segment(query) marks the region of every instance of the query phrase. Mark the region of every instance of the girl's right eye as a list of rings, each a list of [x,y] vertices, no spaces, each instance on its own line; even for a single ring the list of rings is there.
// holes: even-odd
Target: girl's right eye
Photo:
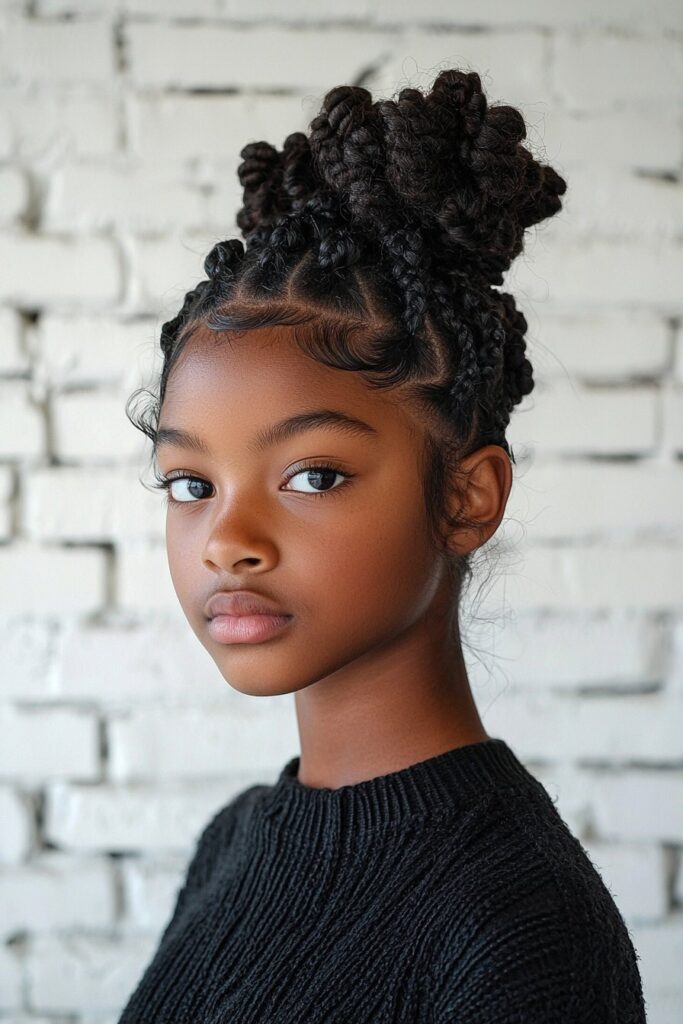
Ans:
[[[166,491],[166,500],[170,503],[182,504],[183,503],[193,503],[198,499],[208,496],[201,493],[201,488],[210,488],[209,484],[199,478],[187,475],[178,475],[171,477],[159,478],[158,483],[153,486]],[[190,497],[183,497],[173,493],[171,489],[174,484],[188,484],[185,494],[189,493]],[[183,493],[181,488],[180,495]]]

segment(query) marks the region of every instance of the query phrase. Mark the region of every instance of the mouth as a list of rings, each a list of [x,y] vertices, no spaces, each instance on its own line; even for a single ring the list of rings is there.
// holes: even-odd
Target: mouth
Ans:
[[[218,643],[229,644],[241,643],[254,644],[269,640],[281,634],[294,618],[290,615],[248,614],[238,615],[220,614],[213,617],[209,622],[207,627],[212,638]]]

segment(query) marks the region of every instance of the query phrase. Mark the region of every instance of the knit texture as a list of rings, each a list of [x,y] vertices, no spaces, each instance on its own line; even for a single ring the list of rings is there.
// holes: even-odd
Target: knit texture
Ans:
[[[395,772],[336,789],[307,787],[298,781],[299,756],[287,761],[274,784],[247,787],[214,815],[199,837],[174,909],[153,956],[122,1013],[118,1024],[409,1024],[641,1024],[646,1020],[638,959],[626,925],[610,892],[581,844],[563,821],[547,791],[502,739],[494,738],[448,751]]]

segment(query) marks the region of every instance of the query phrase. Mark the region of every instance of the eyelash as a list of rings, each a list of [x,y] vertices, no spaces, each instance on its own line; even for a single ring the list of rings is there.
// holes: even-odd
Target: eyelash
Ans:
[[[339,466],[330,462],[296,466],[286,478],[286,482],[303,472],[317,470],[333,471],[345,477],[341,484],[326,491],[314,492],[298,492],[294,491],[291,493],[305,493],[307,497],[323,498],[344,488],[354,475],[346,472]],[[180,501],[172,497],[170,491],[170,485],[177,480],[181,479],[190,480],[196,480],[205,483],[201,478],[181,471],[169,476],[156,476],[157,483],[152,485],[155,489],[164,490],[166,503],[171,506],[176,506],[197,504],[201,499],[193,501]]]

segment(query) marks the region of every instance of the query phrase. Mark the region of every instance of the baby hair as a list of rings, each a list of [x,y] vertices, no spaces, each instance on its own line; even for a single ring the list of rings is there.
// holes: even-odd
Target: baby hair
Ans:
[[[168,378],[187,341],[200,324],[228,340],[253,329],[289,324],[296,342],[307,355],[335,369],[359,372],[371,387],[400,389],[402,400],[411,401],[426,428],[421,457],[426,512],[435,542],[444,552],[458,593],[470,573],[469,556],[453,556],[444,543],[444,522],[450,531],[468,521],[447,514],[446,500],[456,484],[461,457],[487,444],[500,445],[515,463],[505,435],[512,409],[534,388],[532,366],[526,355],[527,322],[512,295],[498,289],[504,273],[523,248],[525,230],[560,211],[567,183],[553,168],[538,161],[523,144],[527,130],[521,112],[509,105],[489,105],[476,71],[441,70],[427,93],[404,87],[395,99],[375,100],[363,86],[339,86],[328,91],[308,133],[288,134],[280,151],[264,140],[243,146],[238,173],[244,196],[236,221],[243,237],[219,241],[204,260],[205,279],[188,292],[178,314],[162,326],[160,344],[164,360],[156,392],[145,391],[153,400],[138,414],[126,407],[130,420],[155,443]]]

